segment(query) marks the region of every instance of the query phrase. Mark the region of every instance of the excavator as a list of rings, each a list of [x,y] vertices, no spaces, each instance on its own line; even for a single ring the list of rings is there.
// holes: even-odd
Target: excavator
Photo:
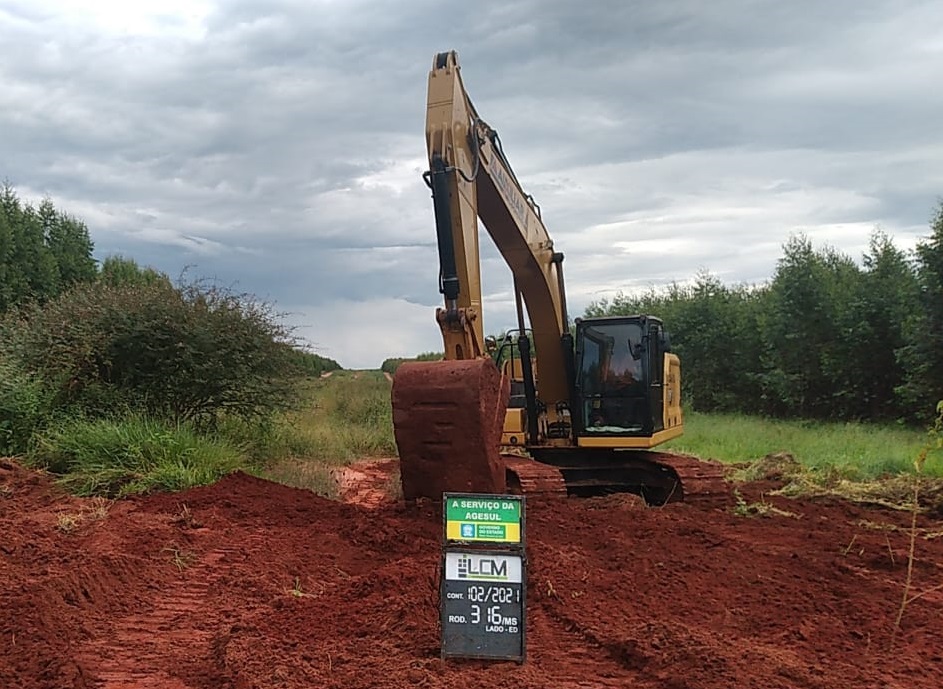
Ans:
[[[523,190],[508,161],[497,132],[480,117],[464,87],[456,52],[437,53],[428,80],[426,135],[429,169],[423,176],[432,194],[439,263],[439,290],[445,303],[435,313],[443,337],[444,357],[441,361],[404,363],[396,370],[391,391],[394,431],[399,454],[403,497],[441,499],[442,492],[511,493],[551,496],[585,496],[621,492],[640,494],[649,504],[709,499],[726,492],[720,464],[653,448],[683,433],[679,358],[671,352],[669,336],[661,319],[648,315],[569,319],[563,271],[564,254],[556,249],[534,199]],[[478,226],[479,219],[511,270],[518,324],[501,342],[484,336]]]

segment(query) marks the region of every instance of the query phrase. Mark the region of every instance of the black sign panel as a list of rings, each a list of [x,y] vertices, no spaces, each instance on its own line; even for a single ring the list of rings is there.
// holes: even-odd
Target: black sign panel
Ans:
[[[443,558],[443,572],[441,597],[442,657],[467,657],[523,660],[525,645],[525,562],[521,554],[515,552],[474,550],[446,549]]]

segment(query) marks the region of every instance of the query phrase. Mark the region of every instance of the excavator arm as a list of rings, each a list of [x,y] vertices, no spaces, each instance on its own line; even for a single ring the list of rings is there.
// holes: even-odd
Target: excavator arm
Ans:
[[[443,336],[445,361],[404,363],[395,374],[392,392],[394,430],[399,454],[404,498],[437,497],[446,491],[496,493],[506,490],[506,466],[499,452],[511,381],[500,373],[486,351],[483,325],[478,223],[479,218],[509,267],[513,277],[521,333],[518,342],[528,403],[527,415],[528,437],[535,442],[538,435],[538,404],[528,336],[524,335],[523,309],[526,304],[535,345],[540,357],[540,412],[547,420],[546,429],[557,423],[569,400],[568,370],[561,340],[568,327],[562,275],[562,255],[555,250],[534,201],[523,191],[503,153],[497,133],[479,117],[463,85],[455,52],[438,53],[429,76],[426,128],[429,171],[423,176],[432,191],[440,267],[439,286],[445,303],[435,314]]]
[[[540,354],[540,396],[552,416],[557,404],[570,397],[561,337],[568,327],[562,268],[563,254],[556,251],[533,199],[523,191],[502,150],[497,133],[480,118],[463,85],[456,52],[438,53],[429,76],[426,133],[430,170],[425,176],[433,193],[440,264],[440,287],[445,303],[436,316],[442,331],[446,359],[467,359],[485,355],[481,309],[482,295],[479,264],[478,225],[479,218],[511,271],[517,300],[524,300],[536,349]]]

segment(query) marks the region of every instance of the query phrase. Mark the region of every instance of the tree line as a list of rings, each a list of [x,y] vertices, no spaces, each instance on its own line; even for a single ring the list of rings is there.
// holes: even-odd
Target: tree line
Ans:
[[[86,224],[81,220],[55,207],[51,199],[45,197],[36,207],[21,200],[12,185],[5,183],[0,187],[0,314],[27,303],[42,304],[83,283],[97,283],[103,286],[117,287],[121,285],[162,285],[172,287],[170,277],[149,267],[142,267],[132,259],[120,256],[108,256],[99,264],[93,256],[94,246]],[[314,375],[341,368],[337,362],[302,348],[296,348],[291,357],[295,365],[303,374]]]
[[[943,395],[943,202],[934,213],[929,233],[910,254],[899,249],[885,232],[875,231],[861,263],[831,247],[816,249],[804,234],[789,238],[770,281],[761,285],[726,285],[709,272],[699,273],[691,286],[676,285],[638,295],[622,294],[590,304],[586,316],[645,314],[661,316],[671,336],[672,347],[682,360],[682,381],[685,406],[705,411],[732,411],[790,417],[838,420],[923,421],[932,416],[937,402]]]
[[[381,365],[381,371],[393,375],[401,364],[408,361],[435,361],[443,359],[443,353],[439,352],[423,352],[414,357],[394,357],[385,359]]]
[[[44,301],[61,293],[74,284],[94,280],[97,274],[97,265],[92,255],[93,245],[86,224],[74,217],[56,209],[50,199],[45,199],[36,207],[22,202],[9,184],[4,184],[0,189],[0,312],[28,300]]]

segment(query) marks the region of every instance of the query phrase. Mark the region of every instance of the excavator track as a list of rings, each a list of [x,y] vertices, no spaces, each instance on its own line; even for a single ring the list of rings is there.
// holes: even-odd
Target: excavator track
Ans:
[[[572,449],[564,451],[535,450],[539,461],[526,457],[504,454],[501,458],[505,465],[509,489],[523,493],[550,497],[587,496],[626,492],[639,494],[650,504],[659,505],[671,502],[682,502],[702,505],[725,504],[731,496],[725,477],[726,469],[722,463],[683,454],[645,450],[606,453],[602,456],[583,453],[577,460]]]
[[[724,502],[732,495],[725,477],[727,469],[722,463],[714,460],[705,460],[689,455],[652,451],[645,452],[652,462],[671,468],[677,476],[681,489],[681,498],[669,498],[669,502],[679,499],[686,503],[709,504]]]
[[[501,458],[505,467],[507,479],[507,490],[513,494],[522,494],[526,496],[557,497],[565,498],[568,494],[565,482],[561,471],[555,467],[538,462],[531,458],[517,455],[502,454]]]

